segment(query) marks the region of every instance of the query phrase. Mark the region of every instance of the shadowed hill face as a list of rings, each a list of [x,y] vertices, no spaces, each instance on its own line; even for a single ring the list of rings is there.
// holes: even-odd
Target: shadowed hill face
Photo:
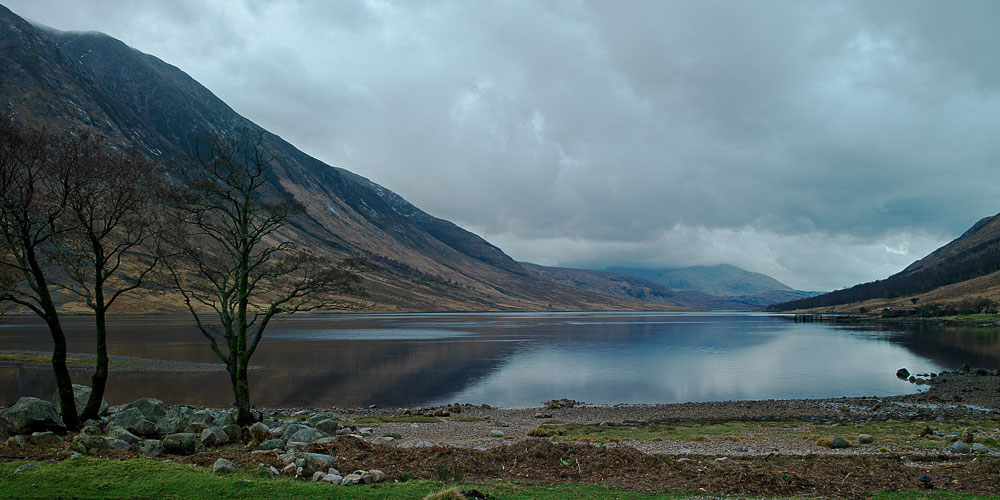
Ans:
[[[28,124],[63,129],[83,126],[97,129],[117,143],[137,142],[151,158],[180,166],[199,139],[209,133],[229,135],[242,128],[263,133],[265,151],[275,156],[273,187],[305,204],[306,213],[290,221],[286,236],[327,257],[361,256],[372,260],[380,270],[365,277],[372,299],[386,309],[431,310],[579,309],[635,308],[639,305],[555,285],[525,271],[518,263],[478,236],[444,220],[429,215],[383,187],[353,173],[326,165],[244,118],[181,70],[101,33],[62,32],[33,26],[0,6],[0,102]]]
[[[962,287],[957,285],[965,282],[972,283],[980,281],[986,276],[1000,271],[1000,214],[980,220],[962,235],[951,242],[912,264],[900,272],[883,280],[857,285],[853,287],[806,299],[775,305],[774,310],[788,310],[835,306],[876,299],[887,299],[913,297],[940,289],[949,288],[957,292],[948,294],[948,301],[981,296],[985,291],[985,285]]]

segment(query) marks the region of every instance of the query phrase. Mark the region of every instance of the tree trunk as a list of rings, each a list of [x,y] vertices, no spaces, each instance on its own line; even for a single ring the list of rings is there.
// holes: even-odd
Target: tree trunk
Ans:
[[[53,306],[49,305],[52,309],[50,316],[46,319],[51,333],[54,345],[52,359],[53,370],[55,376],[62,413],[62,417],[65,424],[69,429],[76,429],[79,423],[75,402],[71,378],[66,364],[67,346],[64,333]]]
[[[85,421],[89,419],[96,419],[99,415],[100,409],[107,384],[109,359],[107,353],[106,332],[106,318],[104,309],[100,305],[95,311],[95,321],[96,341],[95,346],[96,362],[95,371],[91,379],[91,393],[85,408],[80,417],[80,421]]]
[[[248,377],[248,361],[238,360],[236,364],[237,368],[237,372],[234,377],[234,393],[236,400],[236,408],[237,410],[236,423],[241,426],[248,426],[253,424],[254,420],[251,411],[250,395]]]

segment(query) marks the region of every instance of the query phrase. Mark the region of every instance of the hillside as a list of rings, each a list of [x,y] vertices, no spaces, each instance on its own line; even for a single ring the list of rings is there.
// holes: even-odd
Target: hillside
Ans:
[[[1000,214],[981,219],[962,235],[897,273],[885,279],[859,285],[810,298],[776,305],[771,309],[779,311],[802,310],[846,311],[856,312],[861,306],[870,309],[892,306],[908,306],[933,303],[952,304],[975,301],[981,298],[1000,300]]]
[[[306,214],[292,220],[286,236],[326,257],[363,256],[378,266],[378,271],[364,275],[375,308],[386,310],[456,310],[607,309],[643,307],[640,303],[619,300],[553,284],[529,272],[495,246],[452,223],[429,215],[389,190],[357,174],[325,164],[243,117],[183,71],[101,33],[64,32],[30,24],[0,5],[0,103],[29,125],[64,130],[76,127],[94,128],[118,143],[137,142],[149,156],[161,162],[179,164],[199,138],[209,133],[232,134],[241,128],[263,133],[265,151],[276,156],[273,181],[277,189],[305,204]],[[122,304],[129,310],[173,310],[176,299],[153,294]]]

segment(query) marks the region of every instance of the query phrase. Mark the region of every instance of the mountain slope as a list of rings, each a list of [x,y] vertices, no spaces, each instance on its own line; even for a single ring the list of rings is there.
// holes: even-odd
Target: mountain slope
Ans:
[[[574,309],[636,308],[640,305],[553,284],[529,272],[495,246],[452,223],[427,214],[385,188],[351,172],[324,164],[246,119],[181,70],[104,34],[67,32],[34,26],[0,5],[0,103],[27,123],[61,129],[84,127],[96,128],[116,143],[136,142],[152,157],[162,162],[181,163],[199,138],[209,133],[233,134],[241,128],[262,133],[265,151],[274,155],[274,187],[305,204],[306,214],[291,220],[287,236],[327,257],[365,256],[379,266],[379,271],[365,275],[371,298],[382,309],[437,310]],[[170,309],[174,301],[165,297],[158,307]],[[132,303],[139,310],[156,297]]]
[[[955,301],[990,295],[989,289],[996,288],[994,281],[1000,273],[1000,214],[982,219],[963,234],[951,242],[912,264],[900,272],[885,279],[859,285],[810,298],[776,305],[773,310],[787,310],[831,307],[866,301],[888,300],[913,297],[919,300],[925,295],[937,300]]]

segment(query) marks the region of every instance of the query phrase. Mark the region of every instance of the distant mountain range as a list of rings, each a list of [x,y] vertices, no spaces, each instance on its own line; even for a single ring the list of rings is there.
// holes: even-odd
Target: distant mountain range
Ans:
[[[651,303],[697,309],[736,310],[752,310],[759,309],[778,303],[813,296],[816,292],[797,291],[767,275],[747,271],[731,265],[699,266],[676,269],[644,269],[613,267],[602,271],[541,266],[521,263],[527,268],[556,283],[616,298],[641,300]]]
[[[365,274],[365,285],[378,310],[576,310],[649,308],[649,303],[610,297],[554,284],[530,272],[490,243],[448,221],[429,215],[389,190],[357,174],[322,163],[245,118],[181,70],[102,33],[65,32],[33,25],[0,5],[0,104],[30,125],[63,130],[82,127],[93,128],[118,143],[138,143],[149,156],[161,162],[179,163],[192,151],[196,140],[208,133],[232,134],[243,128],[263,134],[265,152],[275,156],[273,186],[304,204],[307,213],[292,220],[286,235],[319,254],[333,258],[363,256],[378,266],[378,271]],[[177,309],[177,298],[153,294],[121,304],[128,311]]]
[[[897,273],[885,279],[863,284],[813,297],[775,305],[770,308],[777,311],[806,310],[836,312],[857,312],[863,307],[869,310],[893,306],[913,307],[917,305],[928,308],[930,304],[961,308],[983,299],[1000,301],[1000,214],[981,219],[962,235]]]

